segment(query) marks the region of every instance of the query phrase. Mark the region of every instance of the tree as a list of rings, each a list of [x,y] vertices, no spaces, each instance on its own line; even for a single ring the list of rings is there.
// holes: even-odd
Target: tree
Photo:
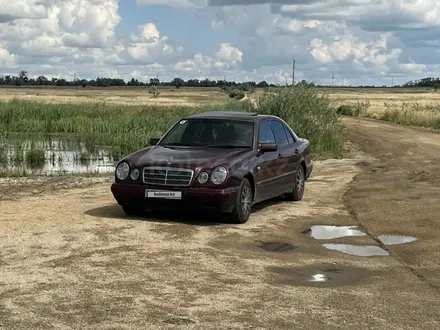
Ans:
[[[434,84],[433,87],[435,91],[438,91],[440,88],[440,84]]]
[[[178,90],[182,85],[183,87],[185,83],[183,79],[179,78],[174,78],[172,82],[172,83]]]
[[[36,82],[40,85],[46,85],[48,83],[48,79],[44,76],[39,76],[36,81],[38,81]]]
[[[27,71],[21,70],[19,74],[19,78],[21,83],[26,83],[30,80],[29,79],[27,75]]]

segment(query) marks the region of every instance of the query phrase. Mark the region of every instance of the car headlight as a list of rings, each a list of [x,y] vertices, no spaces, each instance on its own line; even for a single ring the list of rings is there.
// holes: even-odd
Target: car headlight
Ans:
[[[131,172],[130,177],[131,179],[135,181],[136,180],[139,178],[139,170],[136,168]]]
[[[116,175],[119,180],[124,180],[128,177],[129,173],[129,167],[128,163],[124,162],[121,162],[117,167],[116,171]]]
[[[221,166],[214,169],[213,173],[212,171],[211,179],[212,183],[216,184],[220,184],[224,182],[226,179],[228,171],[227,170],[225,167]]]
[[[200,184],[204,184],[205,183],[208,181],[209,177],[208,173],[205,172],[201,172],[198,177],[198,181]]]

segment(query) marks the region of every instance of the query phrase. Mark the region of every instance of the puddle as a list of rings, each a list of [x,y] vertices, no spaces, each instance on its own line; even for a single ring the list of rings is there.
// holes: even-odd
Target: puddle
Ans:
[[[417,238],[410,236],[390,235],[381,235],[377,237],[383,244],[388,245],[395,245],[409,243],[417,240]]]
[[[310,279],[309,277],[309,282],[327,282],[327,277],[323,274],[313,274],[315,275],[311,275]]]
[[[369,256],[385,256],[389,255],[389,252],[385,250],[378,246],[359,245],[339,244],[324,244],[323,246],[328,249],[338,251],[347,254],[351,255],[368,257]]]
[[[354,226],[344,226],[322,225],[315,225],[302,233],[312,237],[316,239],[324,240],[344,237],[351,236],[365,236],[366,234],[358,229],[358,227]]]
[[[288,285],[317,286],[325,286],[331,287],[349,285],[356,283],[370,275],[370,271],[363,269],[346,266],[324,265],[318,265],[312,268],[299,268],[277,267],[270,267],[269,270],[273,272],[270,276],[270,282],[274,284]]]
[[[292,251],[297,248],[297,247],[288,243],[278,242],[266,242],[261,245],[261,248],[266,251],[271,252],[287,252]]]
[[[0,143],[0,173],[44,175],[59,175],[79,173],[105,173],[113,172],[115,163],[120,157],[119,153],[115,152],[116,148],[109,146],[100,146],[93,143],[89,143],[79,140],[80,136],[60,135],[15,135],[12,137],[8,137]]]

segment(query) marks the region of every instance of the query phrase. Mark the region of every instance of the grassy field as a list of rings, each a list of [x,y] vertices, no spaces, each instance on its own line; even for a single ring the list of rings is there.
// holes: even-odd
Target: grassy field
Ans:
[[[27,173],[16,164],[33,164],[61,157],[52,149],[47,149],[47,136],[55,134],[56,139],[75,153],[72,157],[74,161],[98,160],[106,157],[111,161],[117,161],[120,157],[145,146],[149,138],[161,136],[176,120],[190,113],[206,111],[225,110],[246,111],[252,109],[252,104],[258,104],[260,113],[277,115],[288,121],[299,135],[310,140],[317,158],[341,157],[343,141],[336,109],[341,106],[345,109],[343,114],[363,116],[386,120],[401,124],[422,126],[440,129],[440,94],[429,89],[371,88],[345,88],[309,89],[300,87],[295,89],[283,89],[279,95],[265,93],[263,89],[257,89],[241,101],[231,100],[225,92],[214,88],[163,88],[158,98],[153,98],[145,87],[123,88],[26,88],[0,88],[0,139],[0,168],[14,167],[14,173]],[[104,157],[102,148],[106,148]]]

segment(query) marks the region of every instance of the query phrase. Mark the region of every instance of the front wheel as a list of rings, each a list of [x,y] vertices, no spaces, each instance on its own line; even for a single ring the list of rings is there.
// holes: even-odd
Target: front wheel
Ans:
[[[293,190],[287,194],[286,195],[287,200],[292,201],[300,201],[303,197],[304,192],[305,188],[305,174],[303,166],[300,164],[298,167],[296,174]]]
[[[247,222],[250,216],[253,199],[252,187],[249,181],[245,177],[240,186],[236,199],[234,208],[231,214],[231,218],[234,223],[242,224]]]

